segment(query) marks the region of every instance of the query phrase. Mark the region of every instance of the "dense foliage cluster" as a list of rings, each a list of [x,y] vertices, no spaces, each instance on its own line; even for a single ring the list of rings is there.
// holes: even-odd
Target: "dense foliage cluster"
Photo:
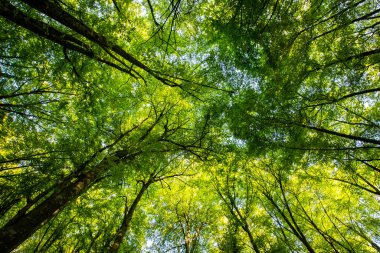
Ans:
[[[376,0],[135,0],[0,0],[0,252],[210,252],[380,252],[380,2]]]

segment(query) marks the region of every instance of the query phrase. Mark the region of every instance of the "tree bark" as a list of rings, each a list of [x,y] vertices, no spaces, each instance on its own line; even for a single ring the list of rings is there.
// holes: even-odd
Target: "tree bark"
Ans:
[[[89,188],[96,179],[108,169],[111,162],[117,162],[113,156],[104,160],[96,166],[74,179],[74,180],[70,177],[62,184],[62,188],[58,190],[26,214],[18,217],[7,223],[0,231],[0,247],[3,253],[8,253],[15,249],[42,226],[49,221],[55,216],[71,201],[80,196],[83,192]]]
[[[144,182],[142,187],[133,202],[129,210],[126,204],[126,208],[123,220],[121,225],[117,231],[113,242],[108,251],[110,253],[117,253],[129,227],[134,213],[138,204],[142,197],[144,193],[148,188],[151,183],[153,183],[153,181],[149,181],[145,183]]]
[[[127,61],[145,71],[150,74],[158,80],[167,85],[173,86],[177,86],[179,85],[161,76],[155,71],[143,63],[127,52],[121,47],[108,39],[104,36],[98,33],[67,12],[54,2],[50,0],[41,1],[27,0],[23,0],[23,2],[52,18],[81,35],[85,37],[93,42],[97,44],[106,51],[113,51]]]
[[[19,10],[14,6],[8,2],[2,1],[0,4],[0,15],[32,32],[64,47],[71,50],[82,54],[90,58],[126,73],[134,77],[136,76],[128,69],[124,68],[97,55],[92,51],[88,45],[76,38],[70,35],[66,34],[43,22],[33,18],[29,17]]]
[[[285,222],[290,228],[292,232],[301,242],[307,249],[309,253],[315,253],[314,249],[313,249],[300,229],[295,227],[296,223],[293,224],[289,219],[284,212],[278,205],[269,193],[265,192],[262,192],[265,197],[270,201],[273,206],[278,212]]]
[[[227,206],[229,211],[233,218],[237,221],[239,226],[245,231],[249,238],[250,242],[251,245],[255,253],[260,253],[260,250],[253,236],[245,217],[242,215],[237,205],[236,204],[235,199],[229,194],[231,193],[227,193],[227,197],[223,196],[222,192],[218,189],[217,191],[219,196],[220,196]],[[229,201],[226,200],[228,199]]]

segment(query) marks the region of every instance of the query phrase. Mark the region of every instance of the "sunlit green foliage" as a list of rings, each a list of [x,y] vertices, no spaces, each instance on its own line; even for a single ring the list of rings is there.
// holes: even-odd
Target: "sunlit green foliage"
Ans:
[[[232,0],[169,1],[149,0],[101,0],[61,1],[3,0],[0,4],[0,250],[6,252],[229,252],[380,252],[380,156],[380,93],[379,2],[371,0],[346,1],[336,0]]]

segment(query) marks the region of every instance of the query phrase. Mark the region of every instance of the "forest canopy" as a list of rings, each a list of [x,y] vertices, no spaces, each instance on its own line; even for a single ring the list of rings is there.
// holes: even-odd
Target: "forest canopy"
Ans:
[[[9,252],[216,252],[234,253],[245,252],[380,252],[380,2],[375,0],[42,0],[0,0],[0,252]]]

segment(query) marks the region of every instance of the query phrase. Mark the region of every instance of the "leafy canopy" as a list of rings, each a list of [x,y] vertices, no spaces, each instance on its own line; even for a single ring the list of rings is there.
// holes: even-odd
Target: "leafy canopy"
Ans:
[[[380,93],[379,2],[369,0],[348,1],[334,0],[231,0],[213,1],[103,0],[59,1],[5,0],[0,3],[0,228],[0,247],[6,252],[150,252],[379,252],[380,142]]]

